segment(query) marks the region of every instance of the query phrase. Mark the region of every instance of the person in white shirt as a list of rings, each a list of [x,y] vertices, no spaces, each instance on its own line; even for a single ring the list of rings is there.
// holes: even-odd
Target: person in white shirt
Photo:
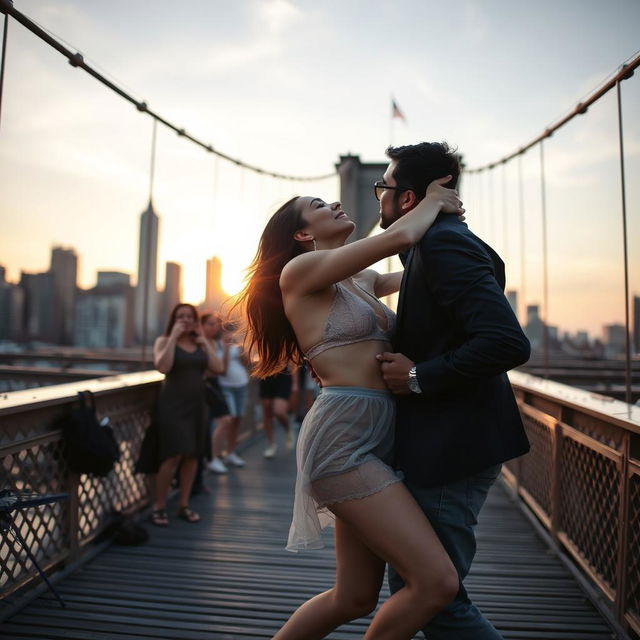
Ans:
[[[245,461],[236,453],[237,440],[240,423],[245,412],[249,378],[248,369],[248,362],[242,348],[235,340],[235,326],[227,322],[224,326],[219,345],[219,353],[224,358],[225,368],[225,373],[217,378],[229,410],[229,415],[220,418],[213,436],[213,458],[207,467],[216,473],[227,473],[229,466],[241,467],[245,465]],[[223,460],[223,452],[226,448],[226,456]]]

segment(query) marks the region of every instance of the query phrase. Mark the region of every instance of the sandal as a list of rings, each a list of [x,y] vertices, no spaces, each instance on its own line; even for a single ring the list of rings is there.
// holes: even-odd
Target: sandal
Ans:
[[[190,523],[195,523],[200,521],[200,515],[196,512],[189,508],[188,506],[184,506],[179,509],[178,513],[178,517]]]
[[[166,509],[156,509],[152,511],[150,519],[152,523],[156,526],[163,527],[168,527],[169,523],[168,515]]]

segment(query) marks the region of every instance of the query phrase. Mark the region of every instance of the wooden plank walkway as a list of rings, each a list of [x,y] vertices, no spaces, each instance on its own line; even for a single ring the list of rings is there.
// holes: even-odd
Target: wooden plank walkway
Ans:
[[[47,593],[0,626],[0,639],[45,639],[120,640],[125,639],[234,640],[271,637],[292,611],[306,599],[332,585],[334,572],[331,531],[327,531],[327,549],[301,554],[290,554],[283,549],[289,526],[295,471],[294,454],[281,446],[279,456],[271,461],[263,459],[261,438],[245,451],[247,466],[224,476],[206,476],[212,494],[194,497],[193,505],[204,517],[196,526],[174,518],[167,530],[149,526],[151,541],[140,547],[111,547],[57,586],[69,606],[62,610],[52,596]],[[478,555],[466,583],[472,597],[508,640],[605,640],[615,636],[561,563],[548,550],[501,487],[494,488],[482,514],[478,532]],[[329,636],[332,640],[354,640],[363,636],[368,620],[363,619],[344,626]],[[382,598],[389,596],[385,585]]]

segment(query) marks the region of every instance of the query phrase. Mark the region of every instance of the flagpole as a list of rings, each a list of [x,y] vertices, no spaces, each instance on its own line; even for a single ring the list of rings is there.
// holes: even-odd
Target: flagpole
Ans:
[[[388,140],[389,140],[388,146],[393,146],[393,123],[394,117],[393,113],[393,109],[392,107],[390,111],[389,122],[389,136]],[[391,103],[393,106],[393,97],[394,96],[390,95]]]

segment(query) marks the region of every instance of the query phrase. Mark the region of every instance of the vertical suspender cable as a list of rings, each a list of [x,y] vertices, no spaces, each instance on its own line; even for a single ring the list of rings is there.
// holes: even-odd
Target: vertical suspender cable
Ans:
[[[490,231],[489,233],[490,243],[494,246],[497,240],[494,234],[494,230],[495,220],[496,215],[494,207],[494,188],[493,171],[493,167],[490,167],[488,174],[488,187],[489,203],[488,203]]]
[[[548,263],[547,240],[546,192],[545,179],[544,156],[544,140],[540,140],[540,161],[541,183],[541,201],[542,223],[543,273],[543,341],[545,378],[549,378],[549,318],[548,295]]]
[[[213,176],[213,206],[214,216],[217,214],[216,207],[220,205],[220,200],[218,196],[219,178],[219,157],[216,155],[214,155]]]
[[[150,170],[149,195],[149,214],[146,218],[145,227],[145,261],[144,268],[143,301],[142,340],[142,366],[145,366],[148,335],[149,290],[150,286],[151,248],[152,214],[153,209],[152,201],[155,173],[156,140],[157,134],[157,120],[153,117],[152,143],[151,147]]]
[[[618,124],[619,134],[619,149],[621,182],[622,223],[623,233],[623,251],[624,273],[625,305],[625,352],[626,356],[625,375],[625,401],[630,404],[632,403],[631,368],[631,350],[629,302],[628,246],[627,231],[626,200],[626,192],[623,135],[622,109],[621,92],[621,83],[619,80],[616,85],[617,97]]]
[[[482,236],[487,237],[486,230],[486,219],[484,213],[484,204],[483,200],[484,196],[483,183],[483,171],[480,171],[473,175],[477,175],[478,185],[478,214],[479,220],[482,224]]]
[[[523,305],[522,322],[526,319],[526,260],[525,225],[524,198],[522,168],[522,155],[519,155],[518,157],[519,211],[520,239],[520,295],[522,300],[521,304]]]
[[[0,64],[0,120],[1,122],[2,100],[4,80],[4,75],[6,54],[9,16],[5,13],[4,20],[3,37]]]
[[[504,263],[509,266],[509,243],[508,224],[507,199],[506,176],[506,162],[502,164],[502,211],[503,251]]]

